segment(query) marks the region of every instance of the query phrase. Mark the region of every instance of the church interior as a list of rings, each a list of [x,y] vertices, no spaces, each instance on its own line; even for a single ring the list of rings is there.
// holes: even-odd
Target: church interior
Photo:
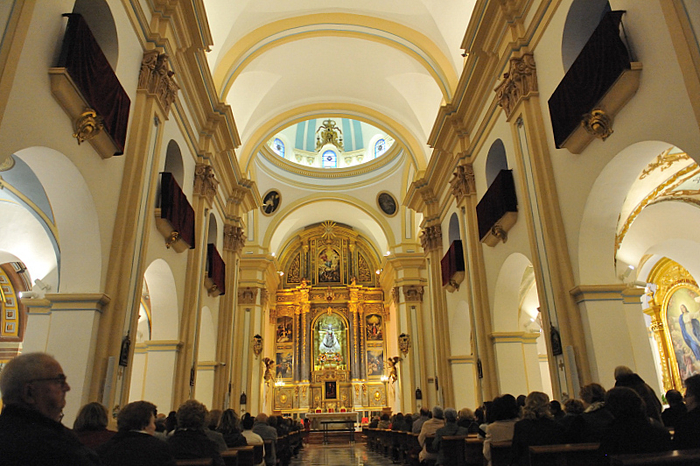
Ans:
[[[65,412],[69,425],[82,404],[99,400],[113,413],[131,400],[149,400],[166,413],[192,397],[212,408],[300,417],[316,414],[411,412],[436,405],[472,409],[499,395],[542,391],[561,401],[578,396],[579,387],[595,381],[610,389],[615,366],[628,365],[661,395],[700,369],[700,4],[693,0],[323,0],[9,0],[0,3],[0,330],[0,367],[20,352],[49,352],[61,363],[71,385]]]

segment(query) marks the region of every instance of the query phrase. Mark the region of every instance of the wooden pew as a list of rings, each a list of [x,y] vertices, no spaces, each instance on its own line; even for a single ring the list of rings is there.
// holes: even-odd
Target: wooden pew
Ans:
[[[237,466],[253,466],[258,463],[254,463],[254,446],[249,445],[247,446],[235,447],[228,450],[228,451],[232,451],[232,450],[237,452]],[[262,458],[262,448],[260,448],[260,455]]]
[[[444,461],[443,466],[466,466],[465,457],[466,436],[445,436],[441,438],[439,449],[440,448],[443,452]]]
[[[405,461],[407,465],[413,466],[417,466],[420,464],[419,459],[419,454],[421,450],[421,447],[418,440],[418,434],[411,433],[407,433],[406,441],[407,443]]]
[[[695,466],[700,465],[700,449],[695,449],[691,450],[673,450],[665,452],[654,453],[619,455],[610,455],[610,465],[615,466],[664,466],[668,465],[679,466]]]
[[[233,449],[229,449],[221,453],[221,456],[224,462],[225,466],[238,466],[238,451]]]
[[[466,466],[484,466],[483,445],[483,439],[475,437],[469,436],[464,440],[464,458]]]
[[[512,441],[506,441],[504,442],[491,442],[491,456],[492,466],[510,466],[512,461]]]
[[[213,465],[213,458],[199,458],[197,459],[176,459],[176,466],[209,466]]]
[[[570,444],[529,446],[529,457],[531,466],[587,466],[601,464],[601,457],[598,451],[599,447],[599,443],[582,443],[578,444]]]
[[[266,465],[269,459],[274,457],[276,460],[276,442],[270,439],[265,439],[264,442],[265,457]]]

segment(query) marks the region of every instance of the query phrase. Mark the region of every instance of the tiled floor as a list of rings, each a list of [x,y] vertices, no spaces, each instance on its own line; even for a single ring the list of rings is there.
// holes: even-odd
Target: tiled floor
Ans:
[[[328,445],[318,444],[306,444],[297,457],[292,460],[291,466],[300,466],[304,465],[321,466],[325,465],[332,466],[387,466],[392,465],[391,459],[386,458],[374,452],[367,451],[365,443],[330,444]]]

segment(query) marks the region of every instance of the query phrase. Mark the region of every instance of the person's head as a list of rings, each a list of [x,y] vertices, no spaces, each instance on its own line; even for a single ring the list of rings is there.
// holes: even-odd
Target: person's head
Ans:
[[[179,408],[176,415],[177,419],[178,428],[203,429],[208,411],[205,405],[196,400],[186,400]]]
[[[620,379],[633,374],[633,372],[629,367],[622,365],[621,366],[617,366],[614,370],[614,377],[617,382]]]
[[[684,314],[689,312],[685,304],[680,304],[680,311],[683,315]]]
[[[520,409],[514,396],[510,394],[505,394],[493,400],[490,410],[494,421],[500,421],[518,418]]]
[[[410,426],[412,426],[413,420],[414,422],[413,415],[411,414],[407,414],[404,418],[405,423]]]
[[[45,353],[28,353],[17,356],[6,364],[0,375],[0,388],[4,405],[18,404],[37,411],[47,417],[56,421],[60,421],[62,417],[62,411],[66,404],[65,397],[70,388],[60,365],[53,357]]]
[[[275,416],[270,416],[268,419],[268,425],[269,425],[276,428],[278,424],[278,418]]]
[[[645,412],[646,410],[644,402],[640,396],[633,390],[627,387],[616,387],[609,390],[606,395],[605,402],[605,406],[613,415],[616,419],[644,419],[646,416]]]
[[[700,406],[700,374],[696,374],[687,378],[684,383],[686,388],[685,400],[688,410],[691,411],[699,406]]]
[[[251,430],[255,422],[255,418],[252,417],[249,413],[245,413],[245,414],[242,419],[241,423],[244,430]]]
[[[549,396],[543,392],[533,391],[526,397],[525,404],[523,408],[523,418],[528,419],[553,418],[551,413]]]
[[[665,397],[668,402],[670,406],[675,406],[679,405],[683,403],[683,395],[677,390],[673,389],[666,391]]]
[[[227,433],[232,433],[238,429],[239,417],[233,409],[225,409],[220,418],[217,428],[220,432]]]
[[[476,418],[474,412],[470,409],[465,407],[461,409],[458,413],[458,419],[472,422],[476,420]]]
[[[177,422],[176,411],[171,411],[166,418],[165,427],[166,432],[170,432],[176,429],[177,426]]]
[[[222,411],[218,409],[214,409],[210,411],[209,412],[207,416],[206,426],[211,430],[215,430],[219,422],[219,420],[222,414]]]
[[[117,424],[119,432],[132,431],[144,431],[152,435],[155,431],[155,418],[157,411],[155,404],[145,401],[137,401],[128,404],[121,409],[117,417]]]
[[[388,413],[385,413],[381,415],[381,420],[384,421],[389,421],[390,419],[390,417]]]
[[[80,410],[76,418],[72,429],[77,432],[88,431],[94,431],[101,430],[107,427],[108,423],[108,414],[106,408],[101,404],[97,402],[92,402],[83,406]]]
[[[574,415],[580,414],[584,412],[584,405],[582,401],[577,399],[570,399],[565,402],[564,407],[565,414]]]
[[[550,410],[553,416],[557,417],[563,413],[562,406],[561,408],[561,403],[557,400],[551,400],[550,403]]]
[[[259,423],[267,424],[268,422],[268,415],[266,414],[261,412],[256,416],[255,421]]]
[[[592,383],[582,387],[580,390],[579,396],[586,406],[590,405],[597,402],[604,402],[606,392],[603,386],[597,383]]]
[[[429,409],[426,407],[421,407],[420,412],[420,416],[423,417],[429,417],[431,413]]]
[[[477,424],[482,425],[485,421],[485,411],[484,407],[481,406],[476,409],[474,413],[475,415]]]
[[[521,407],[521,408],[525,406],[526,398],[527,398],[526,395],[522,394],[520,394],[516,399],[516,401],[519,407]]]
[[[455,423],[457,420],[457,412],[455,408],[446,408],[443,413],[445,421],[449,423]]]
[[[432,409],[432,417],[438,419],[444,419],[444,412],[442,407],[438,406],[434,406]]]

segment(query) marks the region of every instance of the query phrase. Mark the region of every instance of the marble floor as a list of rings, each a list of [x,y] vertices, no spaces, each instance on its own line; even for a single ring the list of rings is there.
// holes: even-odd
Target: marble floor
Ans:
[[[335,444],[307,444],[291,462],[291,466],[300,466],[305,465],[320,466],[324,465],[333,466],[387,466],[392,465],[391,459],[382,456],[366,449],[366,444],[357,442],[359,443]]]

